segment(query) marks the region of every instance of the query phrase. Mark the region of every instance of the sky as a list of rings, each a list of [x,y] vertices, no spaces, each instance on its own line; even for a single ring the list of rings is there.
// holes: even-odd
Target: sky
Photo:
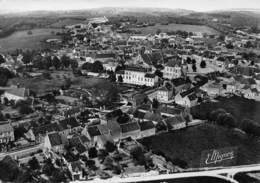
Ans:
[[[0,0],[0,12],[26,11],[45,10],[78,10],[95,8],[106,7],[147,7],[162,8],[181,9],[185,9],[199,11],[207,11],[216,10],[244,8],[249,9],[260,9],[260,0]]]

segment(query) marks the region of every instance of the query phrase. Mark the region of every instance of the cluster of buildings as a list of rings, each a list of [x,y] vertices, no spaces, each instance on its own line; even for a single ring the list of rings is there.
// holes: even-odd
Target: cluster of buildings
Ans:
[[[76,60],[78,64],[78,69],[81,73],[80,77],[85,76],[99,78],[111,82],[119,88],[120,104],[108,109],[104,106],[98,106],[97,98],[95,89],[77,88],[72,86],[66,89],[53,89],[43,94],[32,96],[27,88],[22,86],[13,86],[0,88],[3,92],[1,99],[3,105],[10,109],[6,101],[14,101],[14,104],[28,100],[34,109],[34,115],[26,115],[15,118],[10,118],[0,125],[0,144],[10,142],[28,148],[28,152],[15,147],[10,149],[15,151],[13,158],[21,159],[33,151],[37,154],[39,148],[45,153],[46,157],[50,156],[63,159],[72,176],[72,180],[82,180],[92,177],[99,177],[98,171],[93,170],[85,165],[82,156],[94,161],[95,165],[100,165],[100,170],[111,176],[116,175],[102,166],[108,161],[115,163],[116,156],[120,155],[120,160],[116,161],[120,166],[120,170],[126,174],[135,174],[153,169],[157,171],[164,170],[173,171],[180,170],[161,156],[150,152],[144,152],[147,156],[152,157],[155,167],[148,169],[143,165],[133,165],[133,159],[131,155],[132,146],[145,148],[140,144],[136,140],[172,130],[179,130],[191,125],[193,120],[189,110],[204,101],[212,99],[218,96],[239,95],[249,99],[260,100],[260,69],[257,63],[243,57],[240,53],[233,49],[227,49],[226,45],[230,43],[228,37],[223,41],[209,48],[205,41],[208,37],[201,34],[194,35],[184,38],[179,35],[168,35],[164,33],[152,35],[125,35],[112,30],[112,26],[106,17],[89,19],[87,23],[79,24],[65,27],[70,38],[61,50],[50,53],[60,58],[65,54],[72,59]],[[89,152],[94,148],[99,152],[107,148],[108,143],[113,144],[117,149],[107,154],[105,160],[101,162]],[[0,65],[16,72],[16,68],[22,65],[20,56],[16,58],[17,62],[6,55],[6,62]],[[95,72],[84,65],[93,65],[98,62],[104,68]],[[57,103],[52,103],[47,100],[54,92],[59,93],[54,96]],[[22,127],[23,136],[15,138],[16,131]],[[236,40],[246,39],[246,35],[239,35]],[[90,176],[83,175],[84,170],[88,172]],[[92,101],[92,105],[86,106],[86,100],[89,105]]]

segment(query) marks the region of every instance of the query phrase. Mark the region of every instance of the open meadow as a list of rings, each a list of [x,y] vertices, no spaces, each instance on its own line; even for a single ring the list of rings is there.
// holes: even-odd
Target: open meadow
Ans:
[[[44,43],[43,42],[48,39],[60,38],[56,34],[56,33],[62,31],[59,29],[34,29],[30,31],[33,34],[28,34],[28,31],[30,30],[18,31],[7,37],[0,39],[0,52],[4,52],[11,51],[17,49],[39,49],[43,47],[44,45]]]
[[[172,24],[164,25],[156,24],[155,26],[151,26],[140,28],[135,28],[135,30],[140,31],[141,31],[142,34],[154,34],[159,29],[163,32],[177,31],[178,30],[190,32],[199,33],[197,32],[206,33],[211,35],[215,34],[219,34],[217,33],[219,32],[209,27],[202,25],[196,25],[178,24]]]
[[[169,158],[174,161],[174,159],[179,159],[185,161],[189,167],[195,168],[200,166],[200,162],[201,154],[204,150],[216,149],[228,147],[238,147],[238,155],[236,165],[242,165],[260,162],[260,149],[259,140],[255,138],[249,138],[248,136],[237,131],[227,129],[223,127],[210,124],[203,124],[203,125],[192,127],[186,129],[174,131],[150,137],[140,140],[142,144],[154,151],[159,151],[166,155]]]

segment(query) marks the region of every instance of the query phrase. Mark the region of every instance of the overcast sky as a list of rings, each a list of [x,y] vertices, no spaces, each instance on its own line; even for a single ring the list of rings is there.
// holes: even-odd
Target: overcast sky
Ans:
[[[67,10],[86,9],[102,7],[154,7],[159,8],[186,9],[200,11],[205,11],[225,9],[247,8],[254,9],[260,9],[260,0],[0,0],[0,12],[7,11],[12,11],[17,10],[21,11],[34,10]]]

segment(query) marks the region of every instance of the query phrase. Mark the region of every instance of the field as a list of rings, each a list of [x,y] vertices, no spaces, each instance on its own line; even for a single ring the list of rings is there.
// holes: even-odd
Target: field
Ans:
[[[140,141],[143,144],[153,150],[162,152],[168,157],[172,160],[176,158],[183,160],[188,163],[188,167],[200,167],[200,160],[201,152],[205,150],[222,148],[227,147],[238,147],[238,152],[237,165],[241,165],[260,162],[260,145],[259,140],[250,138],[240,132],[228,130],[223,127],[208,124],[203,125],[189,128],[182,130],[167,133],[156,136],[146,138]]]
[[[163,31],[161,32],[175,31],[180,30],[184,31],[197,33],[198,32],[210,34],[218,34],[218,31],[215,30],[211,28],[206,26],[196,25],[177,24],[162,25],[158,24],[154,26],[150,26],[142,28],[134,28],[137,30],[142,32],[142,34],[154,34],[159,29]]]
[[[33,29],[31,35],[28,34],[28,31],[18,31],[9,36],[5,38],[0,39],[0,52],[13,51],[11,50],[20,49],[38,49],[42,48],[43,44],[42,42],[46,40],[46,39],[59,38],[59,36],[56,36],[55,33],[61,30],[57,29]]]
[[[217,100],[218,102],[203,103],[200,105],[193,107],[191,111],[193,115],[195,114],[194,118],[195,117],[204,119],[202,118],[206,116],[210,113],[210,112],[219,108],[224,108],[227,112],[232,114],[236,120],[236,121],[239,126],[244,119],[249,119],[254,121],[258,123],[260,123],[260,112],[259,114],[260,108],[260,102],[259,102],[236,96],[233,97],[229,98],[222,97],[218,97]],[[195,115],[198,114],[198,116]]]

